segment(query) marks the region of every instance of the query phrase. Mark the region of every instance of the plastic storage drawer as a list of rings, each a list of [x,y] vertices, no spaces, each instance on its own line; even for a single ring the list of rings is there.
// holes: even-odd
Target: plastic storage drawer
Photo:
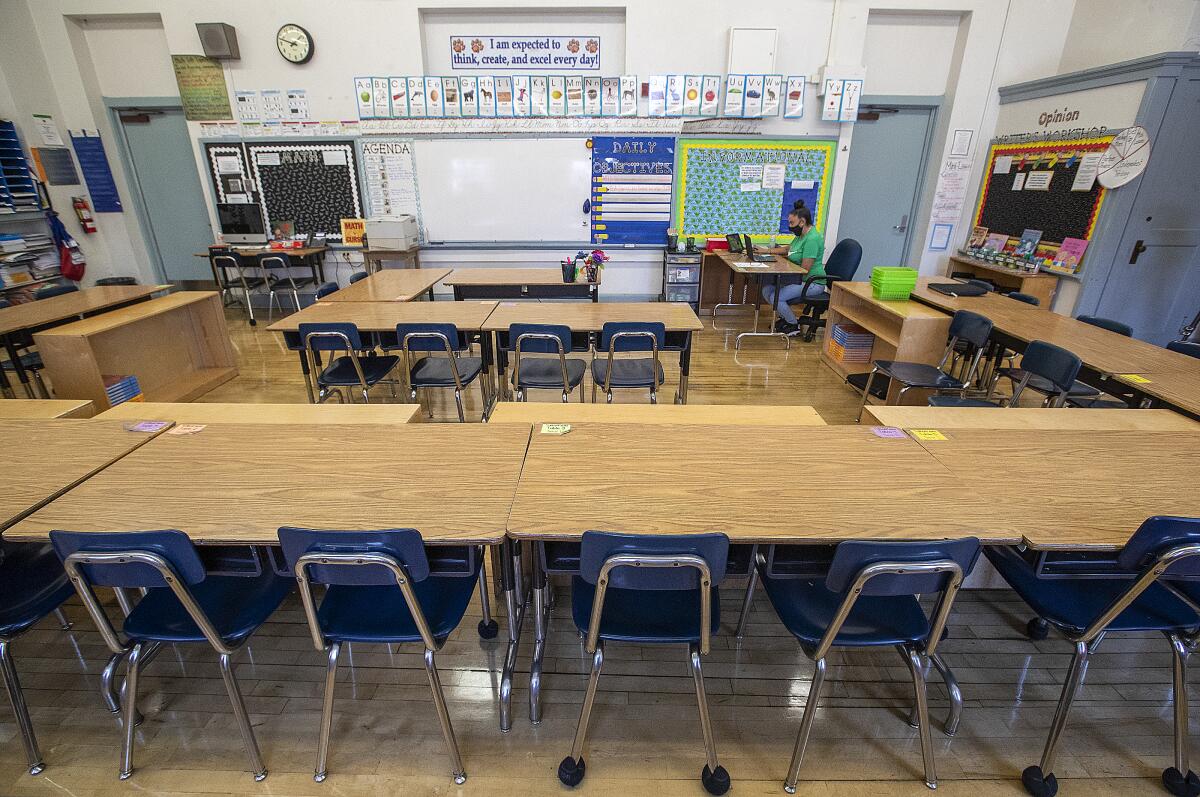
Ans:
[[[667,285],[665,293],[665,300],[668,302],[697,302],[699,298],[699,285],[694,284],[692,285]]]
[[[700,265],[688,265],[668,264],[667,269],[667,283],[695,283],[699,282],[700,274]]]

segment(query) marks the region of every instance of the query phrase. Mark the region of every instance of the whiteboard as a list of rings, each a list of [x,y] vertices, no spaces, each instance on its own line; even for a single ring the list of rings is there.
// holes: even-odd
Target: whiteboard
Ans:
[[[590,216],[582,210],[590,195],[591,156],[584,137],[567,138],[491,138],[419,139],[414,144],[421,209],[427,243],[460,242],[587,242],[590,238]]]

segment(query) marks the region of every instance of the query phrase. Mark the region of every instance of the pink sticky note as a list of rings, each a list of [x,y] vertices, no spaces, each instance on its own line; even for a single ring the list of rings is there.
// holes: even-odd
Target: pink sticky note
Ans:
[[[894,427],[879,426],[871,427],[873,433],[880,438],[906,438],[906,435],[902,429]]]

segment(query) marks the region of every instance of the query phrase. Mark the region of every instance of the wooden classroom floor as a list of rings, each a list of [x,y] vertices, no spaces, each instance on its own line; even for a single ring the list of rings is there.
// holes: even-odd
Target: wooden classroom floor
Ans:
[[[390,795],[395,794],[534,795],[571,793],[556,778],[557,763],[569,752],[589,662],[569,617],[569,590],[560,587],[550,629],[543,681],[544,721],[536,728],[527,721],[527,680],[531,649],[529,622],[515,682],[513,731],[498,732],[497,703],[505,636],[485,642],[476,635],[477,603],[437,658],[469,778],[462,788],[452,782],[418,646],[355,645],[342,659],[327,782],[312,782],[324,673],[324,657],[312,647],[298,600],[293,596],[238,656],[238,674],[270,776],[258,785],[244,769],[245,758],[212,650],[200,645],[164,651],[143,677],[134,777],[123,784],[116,779],[121,729],[98,698],[98,678],[108,652],[77,600],[66,607],[75,628],[63,632],[51,616],[12,646],[47,766],[41,776],[29,777],[10,711],[0,708],[0,795]],[[948,703],[939,680],[930,681],[939,793],[977,797],[1021,795],[1020,770],[1038,760],[1070,656],[1070,646],[1058,636],[1032,643],[1022,633],[1030,611],[1007,590],[970,590],[959,595],[941,651],[962,685],[966,710],[954,740],[939,733]],[[705,756],[683,647],[610,644],[591,726],[581,794],[704,795],[698,776]],[[1162,795],[1161,770],[1172,765],[1171,674],[1167,643],[1160,636],[1110,636],[1094,655],[1060,748],[1057,770],[1062,796]],[[780,795],[813,668],[780,624],[760,589],[744,641],[732,638],[743,583],[732,580],[722,592],[723,627],[703,665],[718,751],[733,780],[732,794]],[[801,776],[800,795],[928,795],[922,780],[920,741],[904,720],[912,699],[907,670],[894,650],[833,653],[827,685]],[[829,423],[852,423],[856,397],[817,361],[817,344],[756,340],[734,355],[732,332],[714,332],[710,324],[696,337],[690,402],[812,404]],[[282,402],[306,400],[295,355],[282,349],[275,335],[249,327],[232,311],[228,315],[242,375],[206,396],[209,401]],[[796,473],[798,490],[821,476],[818,462],[809,473]],[[438,400],[434,414],[448,418],[453,405]]]

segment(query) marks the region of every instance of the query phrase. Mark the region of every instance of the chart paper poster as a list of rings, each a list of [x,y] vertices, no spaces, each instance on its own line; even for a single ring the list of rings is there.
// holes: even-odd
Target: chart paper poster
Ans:
[[[598,71],[601,67],[601,37],[595,35],[547,36],[478,35],[455,34],[448,38],[450,61],[453,70],[481,70],[502,71],[522,69],[536,70],[561,69],[567,71]]]
[[[409,103],[409,116],[418,118],[425,117],[427,113],[425,85],[423,78],[419,77],[409,77],[407,80]]]
[[[674,74],[667,76],[665,110],[666,116],[680,116],[683,112],[683,93],[685,76]]]
[[[583,80],[582,76],[576,75],[567,75],[565,79],[566,105],[566,115],[574,117],[583,115],[584,100],[583,95]]]
[[[601,104],[601,114],[604,116],[618,116],[620,109],[620,78],[603,78],[601,82],[601,91],[602,95]]]
[[[513,78],[509,76],[497,76],[495,80],[496,102],[496,108],[495,115],[502,117],[510,117],[514,115],[514,91]]]
[[[726,80],[725,100],[723,112],[725,116],[734,117],[741,117],[743,112],[746,76],[742,75],[727,75]]]
[[[702,83],[700,108],[699,112],[701,116],[716,116],[719,112],[720,88],[721,80],[720,76],[714,75],[703,76]]]
[[[780,96],[782,89],[782,76],[778,75],[766,75],[764,81],[762,115],[768,117],[779,116]]]
[[[600,77],[585,77],[583,80],[584,104],[584,114],[588,116],[597,116],[601,115],[602,95],[602,82]]]
[[[784,112],[784,118],[802,118],[804,109],[804,96],[806,80],[806,76],[789,76],[786,82]]]
[[[202,55],[172,55],[172,64],[185,117],[188,121],[209,121],[229,119],[233,115],[229,103],[229,95],[221,63]],[[47,146],[61,146],[63,142],[60,137],[56,145],[46,141]]]
[[[625,75],[620,77],[620,90],[621,94],[620,103],[620,115],[624,117],[633,116],[637,116],[638,103],[637,94],[638,80],[636,75]]]
[[[414,141],[406,139],[379,139],[372,137],[363,139],[361,143],[368,205],[371,217],[405,214],[411,215],[416,219],[419,234],[424,235],[415,166]]]
[[[592,242],[597,245],[612,244],[660,244],[665,242],[671,215],[672,187],[675,157],[675,141],[673,137],[597,136],[592,138]]]

